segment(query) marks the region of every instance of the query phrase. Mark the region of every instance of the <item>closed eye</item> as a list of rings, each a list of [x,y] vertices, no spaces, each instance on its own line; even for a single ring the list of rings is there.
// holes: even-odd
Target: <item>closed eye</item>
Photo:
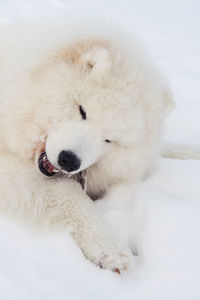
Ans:
[[[86,112],[83,106],[80,105],[79,107],[79,111],[81,115],[83,120],[86,120],[87,118]]]

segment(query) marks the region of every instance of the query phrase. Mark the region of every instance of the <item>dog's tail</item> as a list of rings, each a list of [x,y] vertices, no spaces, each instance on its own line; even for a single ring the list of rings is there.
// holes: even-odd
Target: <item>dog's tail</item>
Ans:
[[[194,146],[179,144],[163,144],[163,146],[161,150],[161,155],[166,158],[179,159],[191,159],[200,160],[200,147],[198,146]]]

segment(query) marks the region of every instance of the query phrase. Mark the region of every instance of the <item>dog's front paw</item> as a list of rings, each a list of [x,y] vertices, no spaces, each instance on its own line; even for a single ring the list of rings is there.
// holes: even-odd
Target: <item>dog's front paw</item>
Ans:
[[[132,255],[126,252],[127,251],[122,251],[118,249],[110,249],[110,252],[108,249],[105,253],[104,251],[102,252],[98,262],[98,265],[100,268],[109,269],[119,274],[124,270],[127,270],[129,266],[130,266],[133,259]]]
[[[113,241],[109,243],[108,242],[104,243],[94,243],[94,240],[93,243],[85,252],[86,257],[88,258],[101,268],[106,269],[108,269],[120,274],[122,270],[126,270],[132,265],[133,261],[133,257],[132,253],[127,250],[123,247],[117,243]]]

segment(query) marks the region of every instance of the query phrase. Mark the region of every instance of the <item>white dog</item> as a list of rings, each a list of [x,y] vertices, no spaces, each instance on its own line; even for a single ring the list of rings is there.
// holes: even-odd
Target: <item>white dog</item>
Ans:
[[[113,34],[113,30],[95,30],[93,25],[72,29],[72,25],[55,31],[45,31],[36,38],[32,37],[37,33],[29,30],[29,34],[5,30],[4,35],[1,39],[0,62],[0,188],[1,195],[0,206],[1,211],[53,228],[64,229],[70,226],[72,235],[87,258],[103,268],[119,271],[127,268],[131,257],[129,251],[118,242],[103,218],[96,209],[92,200],[107,197],[124,185],[131,188],[143,178],[160,152],[160,134],[163,120],[173,107],[173,101],[167,83],[163,77],[151,63],[133,37],[126,38],[121,34]],[[61,30],[63,35],[56,36]]]

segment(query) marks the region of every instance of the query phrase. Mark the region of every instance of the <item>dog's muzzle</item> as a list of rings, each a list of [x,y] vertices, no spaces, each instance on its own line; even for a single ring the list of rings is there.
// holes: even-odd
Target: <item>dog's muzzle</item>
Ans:
[[[75,180],[81,184],[82,188],[86,191],[86,180],[87,174],[86,170],[84,170],[74,175],[67,174],[62,171],[62,169],[59,169],[52,165],[50,161],[48,160],[47,156],[46,151],[42,151],[38,159],[38,167],[41,172],[45,175],[49,177],[51,177],[57,174],[63,174]]]

